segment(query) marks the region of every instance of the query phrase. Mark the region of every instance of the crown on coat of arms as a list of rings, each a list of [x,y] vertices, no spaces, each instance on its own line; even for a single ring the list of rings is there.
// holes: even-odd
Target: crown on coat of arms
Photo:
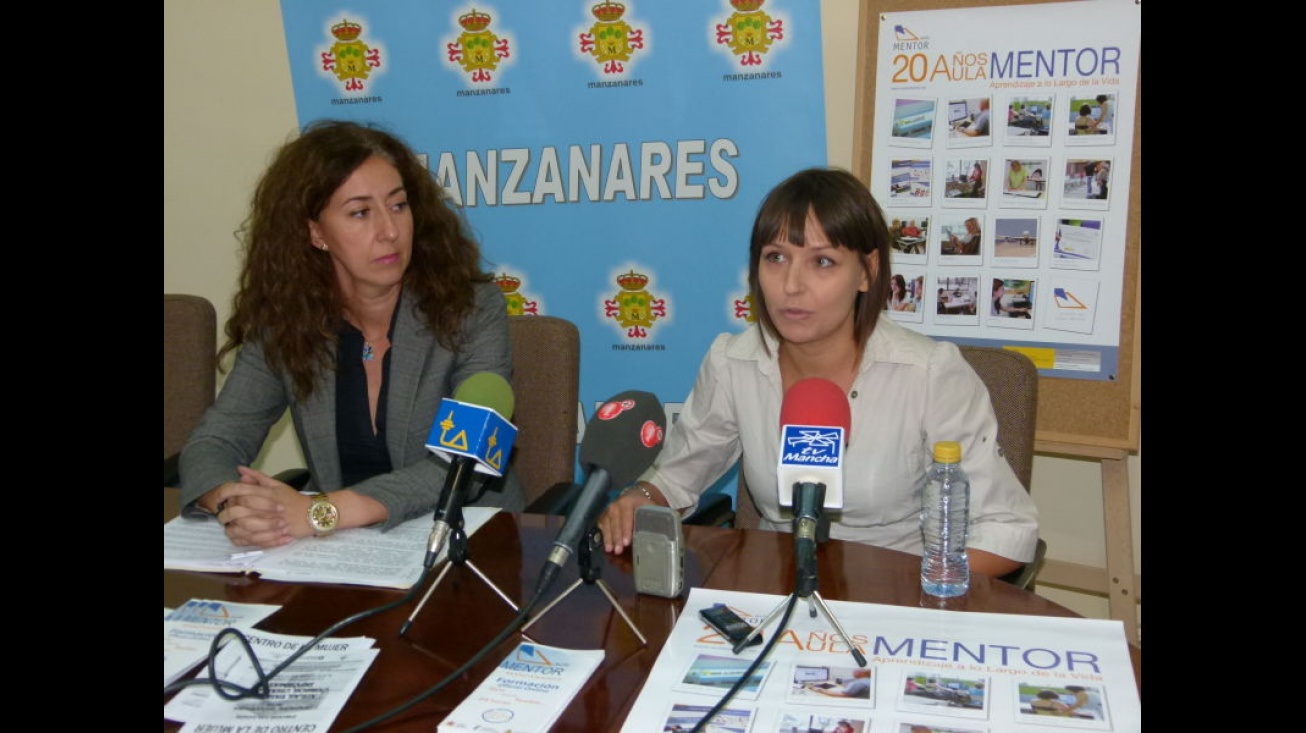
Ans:
[[[494,280],[503,293],[511,293],[517,291],[521,284],[521,279],[510,275],[506,273],[502,273]]]
[[[625,290],[634,292],[643,290],[649,281],[649,277],[644,274],[635,273],[632,269],[630,272],[620,275],[616,278],[616,282]]]
[[[459,17],[458,22],[465,30],[472,32],[478,32],[484,30],[491,23],[491,17],[489,14],[472,9],[470,12]]]
[[[765,0],[730,0],[732,6],[737,10],[741,12],[752,12],[757,10],[764,4]]]
[[[603,22],[614,22],[620,19],[627,8],[622,4],[606,0],[603,2],[592,6],[592,14],[599,20]]]
[[[362,28],[361,24],[342,19],[341,22],[331,27],[331,33],[337,39],[344,42],[348,42],[356,40],[361,34]]]

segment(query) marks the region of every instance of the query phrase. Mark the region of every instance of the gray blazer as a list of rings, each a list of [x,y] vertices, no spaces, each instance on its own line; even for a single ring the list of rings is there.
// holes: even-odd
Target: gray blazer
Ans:
[[[476,307],[465,329],[465,347],[456,354],[439,345],[406,292],[401,295],[390,352],[386,423],[387,445],[394,470],[348,488],[379,501],[388,509],[387,529],[435,507],[449,465],[424,447],[440,401],[468,376],[485,370],[511,378],[511,352],[506,307],[501,291],[492,282],[476,285]],[[272,427],[289,408],[298,440],[312,477],[310,488],[327,492],[343,488],[336,436],[336,394],[334,369],[322,370],[313,393],[303,403],[295,399],[291,378],[268,367],[261,344],[250,342],[242,346],[214,404],[208,409],[183,448],[180,465],[183,514],[197,513],[196,499],[222,483],[239,480],[236,466],[253,464]],[[506,481],[495,481],[477,503],[519,512],[525,505],[521,484],[511,477]]]

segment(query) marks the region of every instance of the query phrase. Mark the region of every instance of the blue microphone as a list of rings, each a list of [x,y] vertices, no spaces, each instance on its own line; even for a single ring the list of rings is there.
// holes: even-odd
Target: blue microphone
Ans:
[[[508,420],[516,406],[511,387],[503,377],[491,372],[480,372],[469,377],[455,390],[454,397],[442,399],[426,443],[427,448],[450,463],[450,467],[437,504],[434,527],[429,538],[425,566],[432,567],[452,531],[451,519],[457,519],[466,489],[476,471],[496,477],[503,475],[518,431]]]

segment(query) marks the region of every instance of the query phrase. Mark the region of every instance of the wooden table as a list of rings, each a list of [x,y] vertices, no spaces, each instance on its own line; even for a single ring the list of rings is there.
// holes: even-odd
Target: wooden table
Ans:
[[[403,638],[397,633],[417,601],[347,627],[340,636],[372,636],[381,652],[331,729],[344,730],[375,718],[434,686],[479,651],[515,618],[515,612],[468,568],[452,568]],[[585,732],[619,730],[683,607],[683,601],[636,594],[629,553],[602,561],[601,577],[649,643],[643,646],[595,585],[582,584],[536,621],[528,633],[538,643],[571,648],[604,648],[607,656],[595,674],[553,730]],[[279,583],[246,576],[164,571],[164,605],[172,608],[192,598],[281,605],[281,609],[259,625],[269,632],[313,636],[345,617],[403,598],[399,591],[343,585]],[[788,595],[792,590],[794,566],[791,535],[766,531],[686,526],[686,586]],[[918,556],[854,543],[830,541],[818,552],[820,593],[826,599],[915,606],[921,602]],[[563,517],[504,513],[497,515],[469,539],[470,560],[513,600],[522,604],[530,597]],[[403,713],[371,729],[379,731],[435,731],[439,721],[479,684],[519,639],[515,634],[462,678]],[[975,577],[969,595],[949,601],[948,607],[971,611],[1075,617],[1076,613],[1031,593],[986,577]],[[574,557],[546,595],[546,603],[580,577]],[[1141,687],[1141,651],[1131,647],[1136,676]],[[176,731],[180,726],[165,720],[164,731]]]

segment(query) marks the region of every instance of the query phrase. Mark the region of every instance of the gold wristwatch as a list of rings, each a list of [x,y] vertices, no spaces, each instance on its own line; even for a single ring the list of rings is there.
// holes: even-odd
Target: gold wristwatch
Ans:
[[[315,536],[325,536],[331,534],[336,529],[339,522],[339,512],[326,493],[319,493],[312,496],[312,501],[308,510],[308,520],[314,531]]]

